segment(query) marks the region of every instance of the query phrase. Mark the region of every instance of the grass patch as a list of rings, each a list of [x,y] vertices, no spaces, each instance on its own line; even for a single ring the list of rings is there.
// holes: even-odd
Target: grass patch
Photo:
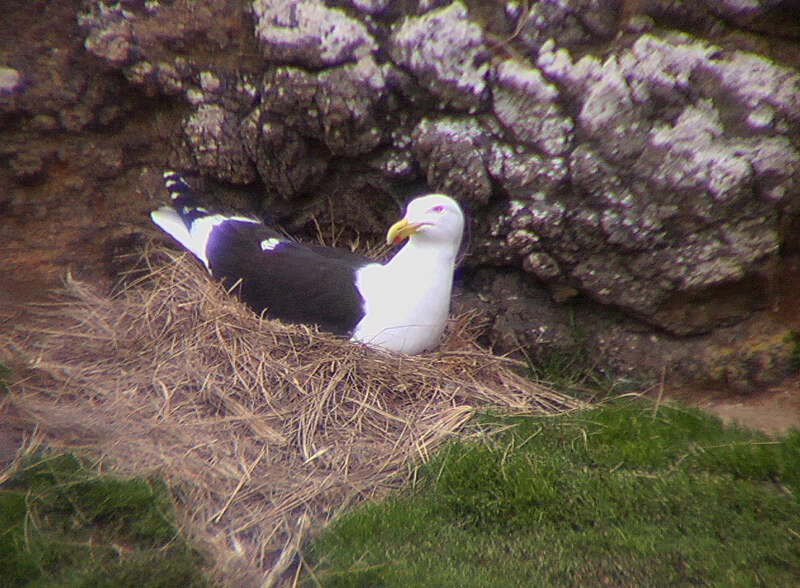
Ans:
[[[71,454],[46,456],[40,454],[26,459],[0,487],[0,576],[3,586],[114,586],[163,587],[182,586],[197,587],[206,585],[200,570],[202,559],[176,533],[172,517],[172,508],[164,482],[153,479],[124,479],[99,473],[95,468]]]
[[[500,420],[510,427],[492,439],[477,435],[474,441],[449,443],[419,470],[416,485],[404,495],[364,506],[337,519],[307,548],[308,585],[317,581],[326,586],[649,585],[751,585],[794,586],[800,574],[800,468],[800,431],[777,440],[742,429],[723,427],[718,420],[696,410],[662,406],[654,416],[651,406],[627,400],[579,413],[555,417],[483,418],[483,423]]]
[[[556,349],[543,354],[535,359],[527,357],[526,361],[530,377],[536,381],[546,382],[555,389],[589,403],[608,398],[636,389],[638,383],[625,380],[602,369],[590,358],[594,357],[581,342],[564,349]]]

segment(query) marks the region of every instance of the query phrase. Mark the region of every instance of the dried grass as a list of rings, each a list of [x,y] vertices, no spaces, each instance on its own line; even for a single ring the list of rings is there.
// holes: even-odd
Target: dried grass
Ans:
[[[59,304],[39,309],[39,326],[19,329],[6,354],[26,361],[22,380],[11,387],[14,403],[36,417],[67,444],[97,450],[127,472],[166,475],[180,500],[184,526],[212,553],[218,577],[231,584],[274,584],[288,567],[309,528],[321,524],[351,501],[375,495],[404,481],[415,460],[425,459],[436,446],[453,434],[481,407],[550,414],[574,408],[578,403],[514,374],[512,361],[494,356],[474,343],[482,323],[473,312],[452,319],[447,337],[439,352],[413,357],[385,354],[300,326],[290,326],[258,317],[224,291],[190,257],[151,247],[142,257],[149,271],[113,296],[102,295],[84,283],[69,279]]]

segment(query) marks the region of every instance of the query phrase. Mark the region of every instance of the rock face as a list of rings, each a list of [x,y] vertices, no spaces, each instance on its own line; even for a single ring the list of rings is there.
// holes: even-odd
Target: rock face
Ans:
[[[438,9],[429,11],[419,16],[408,16],[397,26],[390,39],[389,50],[395,64],[408,71],[419,85],[440,100],[439,107],[475,111],[484,106],[488,97],[487,76],[489,69],[487,62],[488,56],[481,28],[469,19],[466,7],[459,1]]]
[[[339,65],[352,61],[373,52],[378,47],[364,24],[347,16],[342,10],[328,7],[320,0],[265,0],[252,2],[252,10],[256,20],[255,35],[267,60],[282,63],[295,63],[314,68]]]
[[[601,62],[591,55],[574,62],[567,51],[544,45],[536,60],[543,73],[560,88],[576,113],[576,131],[583,139],[567,155],[569,194],[523,194],[511,200],[484,242],[487,260],[508,258],[510,252],[528,263],[523,267],[545,281],[562,280],[601,303],[617,307],[673,334],[694,334],[741,319],[758,306],[758,296],[742,298],[742,305],[692,310],[694,296],[757,274],[780,247],[777,219],[781,212],[797,205],[800,158],[786,133],[797,126],[800,75],[776,64],[765,70],[766,60],[736,51],[724,55],[720,49],[675,33],[663,36],[641,35],[630,47]],[[764,120],[753,121],[754,112],[764,110]],[[553,260],[561,270],[553,276]],[[564,227],[555,235],[553,227]],[[544,267],[538,267],[544,253]]]
[[[572,315],[580,315],[581,339],[600,365],[633,371],[649,380],[665,365],[686,377],[744,381],[741,388],[777,377],[788,364],[787,330],[800,327],[797,302],[780,284],[800,249],[800,58],[795,31],[783,25],[791,10],[779,2],[607,2],[570,0],[507,4],[434,0],[381,1],[253,0],[245,11],[233,0],[206,0],[190,4],[130,1],[63,4],[76,36],[64,35],[65,48],[47,58],[11,59],[12,52],[0,52],[1,173],[12,187],[2,206],[21,220],[32,213],[25,198],[51,181],[54,161],[72,170],[72,199],[89,190],[102,195],[102,204],[80,204],[103,213],[108,226],[121,210],[141,212],[160,198],[134,190],[135,183],[155,186],[158,171],[165,166],[186,166],[223,183],[254,187],[263,208],[295,230],[309,227],[311,217],[362,232],[377,232],[394,216],[402,195],[430,189],[453,194],[470,210],[471,238],[461,277],[465,304],[481,306],[494,318],[487,339],[502,352],[521,346],[537,357],[575,343]],[[81,135],[103,155],[81,153]],[[103,160],[97,168],[75,162]],[[60,77],[47,82],[48,67]],[[117,128],[116,142],[105,131]]]

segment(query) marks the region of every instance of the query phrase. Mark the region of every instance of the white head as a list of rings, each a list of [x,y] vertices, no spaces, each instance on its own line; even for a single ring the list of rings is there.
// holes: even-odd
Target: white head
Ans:
[[[461,242],[464,226],[464,215],[458,203],[448,196],[441,194],[431,194],[414,199],[408,204],[404,218],[391,226],[387,234],[387,244],[398,243],[407,237],[410,243],[438,243],[452,245],[453,249],[457,250]]]

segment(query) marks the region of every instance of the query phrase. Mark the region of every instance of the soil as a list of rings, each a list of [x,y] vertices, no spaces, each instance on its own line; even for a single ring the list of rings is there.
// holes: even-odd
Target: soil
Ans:
[[[669,398],[699,407],[715,415],[728,424],[735,424],[773,434],[781,434],[792,428],[800,429],[800,376],[795,375],[775,385],[760,390],[754,394],[744,396],[722,389],[685,388],[671,391],[667,394]]]

